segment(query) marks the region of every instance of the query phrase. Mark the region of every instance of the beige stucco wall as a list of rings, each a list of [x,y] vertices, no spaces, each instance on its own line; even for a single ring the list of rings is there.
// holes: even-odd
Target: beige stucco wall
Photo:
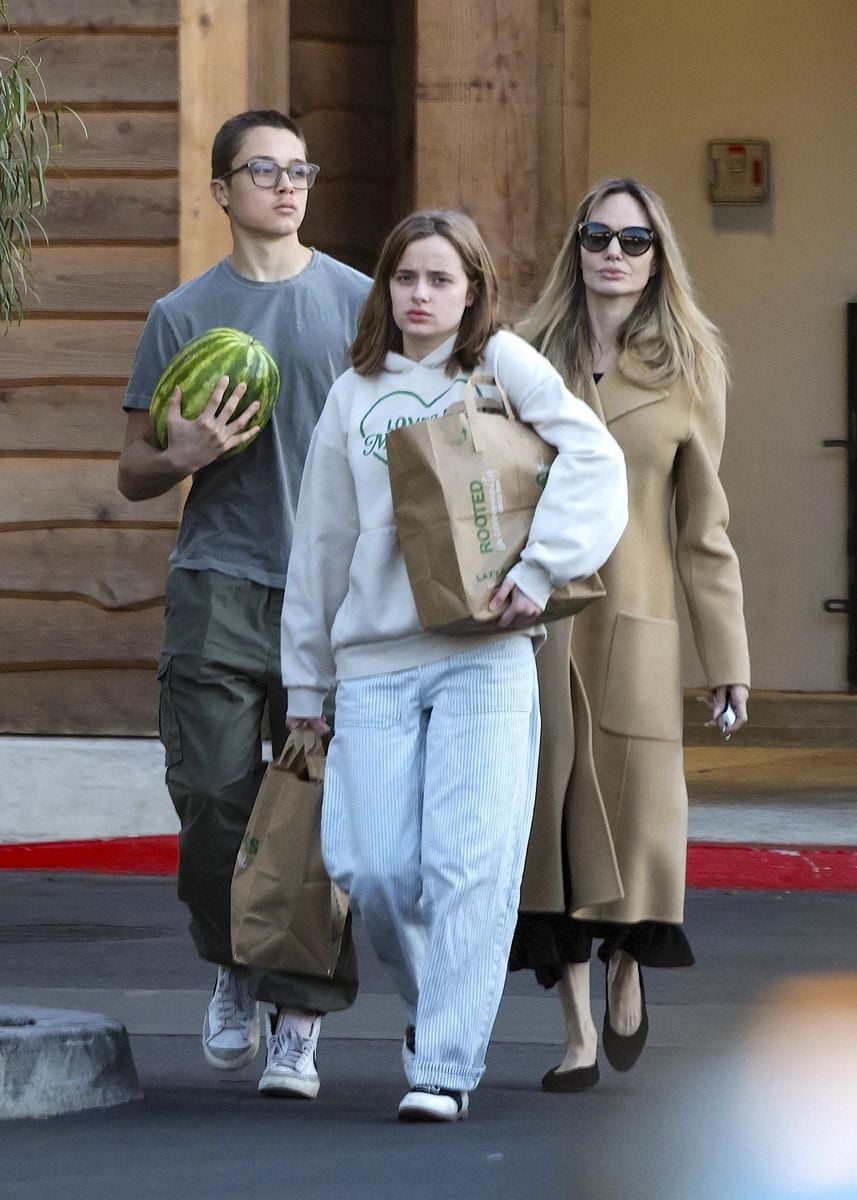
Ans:
[[[733,378],[723,475],[733,511],[732,534],[742,560],[756,687],[835,691],[845,687],[846,622],[821,610],[824,597],[845,595],[845,451],[821,448],[821,439],[845,435],[845,302],[857,298],[857,0],[607,0],[592,0],[593,33],[590,179],[621,173],[636,174],[662,195],[672,215],[706,311],[720,325],[730,350]],[[774,202],[762,209],[712,209],[707,200],[705,145],[710,138],[766,137],[772,144]],[[698,663],[687,655],[686,682],[700,683]]]

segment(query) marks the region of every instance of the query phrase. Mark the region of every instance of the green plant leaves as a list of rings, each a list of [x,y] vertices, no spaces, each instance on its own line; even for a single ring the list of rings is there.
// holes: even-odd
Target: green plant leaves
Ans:
[[[47,241],[47,235],[38,215],[44,211],[48,197],[46,174],[61,143],[60,112],[49,107],[39,61],[32,56],[38,41],[25,46],[20,39],[12,55],[0,55],[0,325],[5,331],[11,323],[23,320],[25,298],[32,286],[31,265],[32,238],[34,231]],[[0,0],[0,21],[8,27],[5,0]]]

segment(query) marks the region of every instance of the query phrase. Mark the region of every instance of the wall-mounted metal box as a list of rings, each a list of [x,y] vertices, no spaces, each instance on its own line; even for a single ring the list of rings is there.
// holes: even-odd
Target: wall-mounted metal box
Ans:
[[[761,138],[729,141],[709,141],[708,146],[709,196],[711,204],[758,204],[767,202],[770,192],[770,142]]]

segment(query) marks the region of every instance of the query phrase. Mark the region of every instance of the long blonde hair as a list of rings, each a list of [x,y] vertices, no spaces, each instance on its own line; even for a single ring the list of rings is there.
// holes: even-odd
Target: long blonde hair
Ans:
[[[655,235],[656,268],[631,313],[618,330],[618,365],[625,375],[649,386],[664,386],[682,378],[699,399],[711,388],[724,387],[728,374],[719,331],[698,307],[690,277],[661,199],[633,178],[611,178],[595,186],[582,199],[540,295],[518,326],[518,333],[542,352],[563,375],[571,389],[580,395],[593,370],[593,338],[582,275],[578,227],[608,195],[626,192],[644,208]]]
[[[473,294],[473,301],[465,310],[446,370],[447,375],[454,376],[457,371],[472,372],[490,338],[497,330],[499,322],[498,280],[493,262],[477,227],[470,217],[452,210],[420,210],[406,217],[388,235],[380,254],[373,283],[360,315],[356,334],[350,349],[352,364],[358,374],[370,376],[380,371],[388,350],[402,350],[402,336],[393,320],[389,283],[408,245],[413,241],[437,235],[446,239],[458,253]]]

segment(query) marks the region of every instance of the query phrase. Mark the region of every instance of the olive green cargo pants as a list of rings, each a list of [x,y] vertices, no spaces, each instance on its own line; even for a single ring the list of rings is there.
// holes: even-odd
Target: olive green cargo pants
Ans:
[[[286,697],[281,686],[279,652],[283,591],[214,571],[172,570],[166,588],[165,641],[158,672],[161,687],[160,732],[166,755],[166,783],[180,820],[178,894],[191,912],[190,930],[202,958],[223,965],[232,965],[230,937],[230,884],[237,854],[265,768],[262,758],[262,719],[267,702],[275,755],[285,740]],[[258,999],[279,1005],[323,1012],[348,1008],[357,994],[357,965],[349,923],[336,972],[331,980],[257,970],[251,970],[251,988]]]

